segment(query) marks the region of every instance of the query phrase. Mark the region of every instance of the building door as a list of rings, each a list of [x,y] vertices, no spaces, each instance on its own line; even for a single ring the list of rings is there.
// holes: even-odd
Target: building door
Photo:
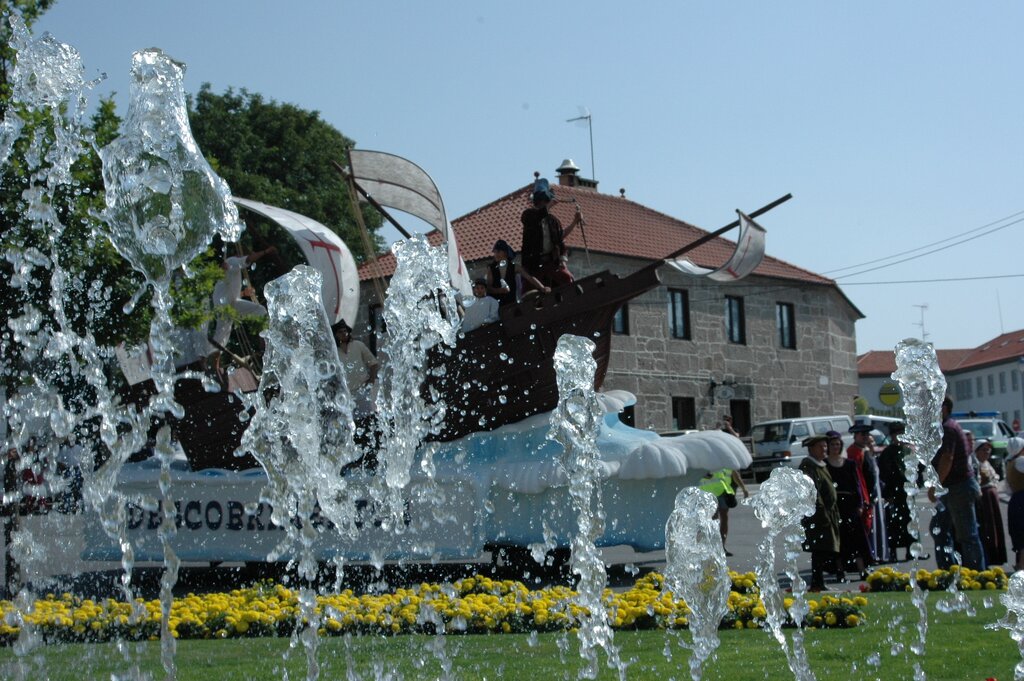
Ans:
[[[730,401],[730,415],[731,413],[734,428],[743,436],[748,434],[752,425],[751,420],[750,404],[749,400],[741,399],[734,399]]]

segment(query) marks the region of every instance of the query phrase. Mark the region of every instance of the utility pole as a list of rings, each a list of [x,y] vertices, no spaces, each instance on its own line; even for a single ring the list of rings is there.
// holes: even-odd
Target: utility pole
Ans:
[[[928,307],[928,303],[924,304],[916,304],[912,306],[916,307],[920,309],[920,322],[913,323],[921,328],[921,340],[926,341],[929,334],[925,331],[925,323],[924,314]]]

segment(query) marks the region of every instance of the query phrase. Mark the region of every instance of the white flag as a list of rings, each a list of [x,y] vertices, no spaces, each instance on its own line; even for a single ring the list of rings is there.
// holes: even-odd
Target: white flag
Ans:
[[[764,256],[766,231],[750,218],[737,210],[740,218],[740,229],[735,251],[724,265],[714,270],[699,266],[682,257],[667,262],[677,269],[692,276],[705,277],[718,282],[727,282],[739,280],[750,274],[761,262]]]

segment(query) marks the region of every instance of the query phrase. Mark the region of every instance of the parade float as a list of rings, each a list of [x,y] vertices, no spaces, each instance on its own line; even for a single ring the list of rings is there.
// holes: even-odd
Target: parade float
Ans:
[[[566,480],[556,458],[561,445],[548,438],[548,416],[559,399],[553,356],[558,339],[569,333],[593,340],[596,368],[593,384],[604,410],[598,439],[607,522],[600,545],[628,545],[643,552],[664,547],[664,525],[679,489],[695,484],[708,470],[748,467],[750,455],[740,440],[716,430],[669,438],[625,425],[617,416],[636,399],[625,391],[600,392],[610,356],[612,318],[623,304],[659,285],[658,267],[675,264],[691,274],[728,282],[743,277],[760,263],[765,232],[751,219],[786,200],[787,196],[625,277],[603,271],[502,308],[499,322],[457,335],[454,346],[435,345],[425,351],[427,370],[419,392],[425,405],[440,414],[437,424],[423,432],[416,458],[432,462],[431,494],[416,494],[417,474],[411,477],[404,518],[407,531],[396,532],[377,518],[371,471],[357,467],[345,475],[357,497],[356,537],[342,544],[323,532],[315,546],[320,559],[472,558],[498,546],[510,553],[544,545],[545,551],[565,545],[572,523],[566,498]],[[259,377],[249,365],[234,367],[230,384],[221,373],[222,390],[209,392],[198,376],[178,380],[174,393],[185,414],[171,419],[172,433],[186,456],[172,470],[177,533],[174,546],[182,560],[211,561],[262,561],[277,544],[282,527],[271,520],[271,507],[261,496],[267,473],[241,445],[248,422],[243,392],[255,390]],[[387,209],[397,209],[421,219],[440,233],[452,289],[466,289],[468,275],[435,184],[421,168],[399,156],[353,149],[344,172],[353,189],[393,220]],[[323,307],[329,325],[341,321],[354,325],[359,303],[359,279],[351,251],[330,229],[303,215],[250,200],[233,198],[238,207],[271,220],[298,245],[306,262],[320,273]],[[126,524],[138,559],[160,559],[161,544],[156,535],[163,509],[140,501],[128,503]],[[680,256],[739,225],[740,232],[732,259],[715,270],[702,270]],[[144,500],[155,489],[159,468],[155,459],[124,465],[118,480],[128,499]],[[84,559],[116,559],[121,551],[93,527]],[[135,365],[135,395],[146,394],[145,368]]]

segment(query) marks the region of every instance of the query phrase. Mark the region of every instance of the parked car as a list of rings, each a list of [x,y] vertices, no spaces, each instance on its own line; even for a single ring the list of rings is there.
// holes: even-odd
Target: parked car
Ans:
[[[843,435],[844,447],[852,445],[852,437],[848,432],[853,423],[850,417],[846,415],[825,416],[782,419],[763,422],[754,425],[750,432],[753,462],[750,468],[757,483],[767,479],[773,469],[782,465],[797,467],[807,454],[807,449],[800,444],[804,439],[812,435],[823,435],[829,431],[837,431]]]
[[[997,411],[985,412],[972,412],[955,412],[951,415],[957,420],[963,430],[969,431],[973,434],[975,441],[983,438],[991,441],[993,449],[991,459],[991,463],[999,475],[1003,477],[1004,462],[1007,454],[1007,440],[1015,435],[1012,430],[1001,418],[1001,414]]]

